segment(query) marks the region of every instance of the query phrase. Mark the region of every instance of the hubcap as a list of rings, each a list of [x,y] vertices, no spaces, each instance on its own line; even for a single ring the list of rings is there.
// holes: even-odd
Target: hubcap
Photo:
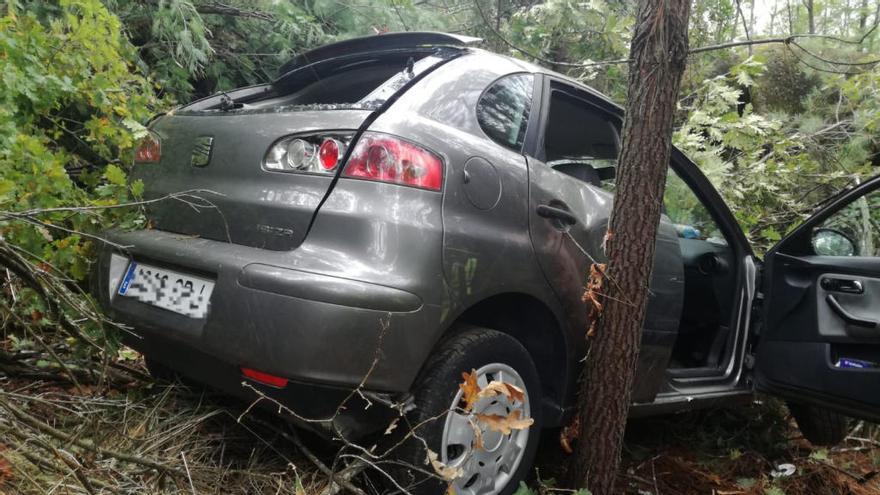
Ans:
[[[476,402],[468,413],[461,404],[463,393],[460,389],[456,394],[447,415],[442,436],[441,459],[447,466],[461,468],[462,474],[451,483],[456,495],[494,495],[504,489],[519,466],[525,451],[529,435],[529,429],[514,430],[507,435],[491,430],[476,418],[475,414],[507,416],[518,409],[521,419],[530,418],[530,404],[528,394],[523,380],[513,368],[501,363],[490,363],[476,370],[477,382],[481,389],[494,380],[516,386],[524,392],[524,401],[520,402],[501,395],[483,398]],[[475,435],[474,427],[481,432],[483,448],[475,448]]]

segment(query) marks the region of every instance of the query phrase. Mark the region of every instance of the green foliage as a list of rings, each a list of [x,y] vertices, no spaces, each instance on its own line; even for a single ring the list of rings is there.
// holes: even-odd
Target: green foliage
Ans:
[[[804,112],[804,105],[803,96],[809,94],[819,86],[820,80],[817,74],[807,72],[806,68],[793,53],[784,48],[776,47],[762,51],[762,59],[766,61],[766,69],[761,76],[761,83],[753,93],[756,107],[765,112],[782,112],[790,114],[796,114]]]
[[[186,101],[222,90],[271,81],[276,77],[278,67],[297,53],[341,38],[404,30],[416,26],[422,30],[444,30],[447,26],[443,17],[432,14],[408,1],[392,0],[372,1],[356,0],[343,4],[329,0],[316,0],[308,2],[279,2],[271,0],[236,0],[222,3],[200,0],[161,0],[153,6],[145,6],[140,0],[117,0],[107,3],[123,19],[143,67],[147,69],[161,91],[169,94],[179,101]]]
[[[730,205],[745,232],[753,241],[760,252],[775,243],[801,219],[808,214],[812,206],[838,189],[855,176],[868,176],[873,172],[866,160],[874,141],[866,127],[852,127],[852,133],[832,138],[826,135],[828,125],[851,126],[846,117],[855,118],[859,109],[841,105],[835,112],[836,118],[843,118],[842,123],[832,124],[826,121],[826,116],[813,114],[797,118],[781,113],[758,114],[750,104],[742,105],[743,92],[761,86],[767,66],[762,56],[754,56],[731,68],[729,73],[709,79],[695,89],[689,101],[682,106],[687,118],[674,135],[674,142],[698,163],[705,174],[716,186]],[[876,85],[878,75],[868,73],[859,78],[859,89],[850,91],[855,95],[863,95],[863,85]]]
[[[511,41],[517,46],[548,61],[588,64],[595,61],[626,58],[633,20],[629,5],[600,1],[586,3],[569,0],[549,0],[518,11],[510,16],[506,30]],[[625,70],[623,66],[615,65],[571,69],[561,65],[542,63],[544,65],[582,80],[613,97],[623,98],[625,89]],[[499,50],[523,58],[523,53],[504,46]]]
[[[92,244],[89,234],[111,226],[134,226],[140,220],[136,211],[130,209],[90,210],[78,213],[69,210],[35,214],[24,221],[9,219],[9,215],[51,209],[108,206],[132,200],[134,195],[128,185],[123,163],[128,162],[137,138],[144,128],[137,122],[146,120],[155,104],[151,85],[133,66],[133,50],[123,34],[120,22],[98,0],[62,0],[57,5],[26,9],[11,3],[4,17],[0,18],[0,73],[3,89],[0,93],[0,213],[0,239],[12,245],[30,261],[48,273],[80,280],[87,276]],[[23,306],[28,314],[47,314],[39,301],[26,299]],[[36,317],[33,322],[39,325],[50,323]]]

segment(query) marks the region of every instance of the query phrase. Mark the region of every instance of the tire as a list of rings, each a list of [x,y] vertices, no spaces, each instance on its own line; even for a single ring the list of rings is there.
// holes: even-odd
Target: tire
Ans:
[[[427,453],[425,445],[451,466],[471,467],[481,472],[473,474],[464,468],[466,474],[453,482],[455,495],[468,495],[476,492],[477,483],[496,484],[490,492],[502,495],[511,495],[530,471],[538,444],[541,427],[541,386],[535,366],[527,350],[515,339],[498,331],[475,327],[461,328],[450,338],[441,343],[424,367],[412,390],[415,408],[407,417],[410,429],[426,443],[411,439],[403,443],[395,457],[402,465],[414,466],[429,472],[434,470],[426,463]],[[490,431],[481,424],[485,449],[473,449],[473,443],[468,447],[453,444],[454,433],[448,436],[449,448],[442,448],[445,431],[462,431],[460,422],[450,418],[450,412],[463,380],[462,373],[477,369],[483,388],[490,378],[519,385],[527,395],[524,403],[502,396],[485,398],[474,405],[473,411],[488,414],[499,414],[519,408],[523,417],[529,416],[535,421],[528,429],[513,430],[509,436]],[[449,484],[416,469],[398,468],[395,477],[402,487],[420,495],[440,495],[446,491]],[[456,411],[463,412],[463,403],[459,403]],[[489,469],[498,471],[493,475],[485,474]],[[467,438],[466,433],[457,438]],[[455,418],[466,417],[463,413]]]
[[[788,403],[788,407],[804,437],[812,444],[818,446],[832,446],[838,444],[844,440],[848,433],[848,418],[834,411],[817,406],[792,403]]]

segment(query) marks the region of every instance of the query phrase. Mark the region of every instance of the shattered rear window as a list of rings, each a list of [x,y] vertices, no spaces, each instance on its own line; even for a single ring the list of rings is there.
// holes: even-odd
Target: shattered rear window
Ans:
[[[265,110],[278,111],[284,109],[376,109],[400,90],[417,75],[449,58],[449,54],[436,50],[430,52],[401,52],[370,54],[339,60],[332,60],[295,70],[278,79],[273,85],[275,90],[270,97],[245,103],[239,110]]]

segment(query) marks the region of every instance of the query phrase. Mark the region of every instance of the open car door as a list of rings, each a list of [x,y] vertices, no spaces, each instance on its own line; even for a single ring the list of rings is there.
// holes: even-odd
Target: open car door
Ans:
[[[756,384],[758,389],[782,396],[790,401],[819,406],[852,416],[880,422],[880,175],[840,195],[776,245],[765,257],[763,287],[765,298],[763,311],[764,323],[757,346],[756,365]]]

